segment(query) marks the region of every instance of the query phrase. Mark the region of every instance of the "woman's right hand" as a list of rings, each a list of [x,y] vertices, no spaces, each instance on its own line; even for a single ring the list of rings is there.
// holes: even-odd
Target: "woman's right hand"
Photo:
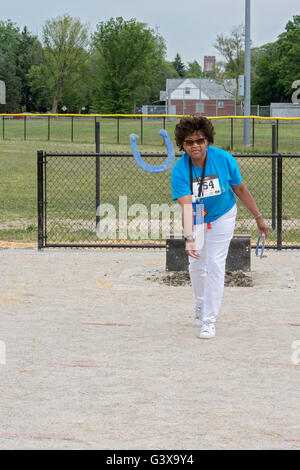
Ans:
[[[196,249],[196,242],[192,240],[191,241],[187,240],[186,243],[185,250],[187,254],[193,258],[198,259],[200,259],[200,255]]]

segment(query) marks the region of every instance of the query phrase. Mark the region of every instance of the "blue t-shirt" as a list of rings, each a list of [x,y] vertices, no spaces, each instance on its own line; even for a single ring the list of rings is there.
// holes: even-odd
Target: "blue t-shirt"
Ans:
[[[241,184],[242,179],[237,162],[233,156],[224,150],[210,146],[207,149],[207,159],[201,197],[201,202],[204,203],[205,214],[205,223],[214,221],[230,210],[236,202],[234,193],[229,185],[235,186]],[[191,194],[190,177],[189,155],[185,152],[182,157],[177,161],[173,168],[171,178],[171,183],[173,200]],[[198,167],[192,164],[193,182],[193,194],[198,197],[198,188],[202,173],[203,167]]]

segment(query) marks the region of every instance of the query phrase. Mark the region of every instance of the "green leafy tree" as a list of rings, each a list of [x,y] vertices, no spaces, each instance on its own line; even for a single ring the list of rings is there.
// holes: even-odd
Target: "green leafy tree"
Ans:
[[[224,69],[226,78],[235,78],[236,82],[236,90],[238,90],[238,85],[239,75],[243,73],[244,67],[244,52],[245,30],[243,25],[240,25],[233,28],[230,36],[225,36],[222,34],[217,36],[214,46],[218,51],[225,59]]]
[[[300,15],[295,15],[292,21],[288,22],[283,33],[279,37],[277,43],[278,51],[280,59],[280,74],[278,82],[279,87],[282,86],[285,98],[290,99],[293,92],[292,85],[293,82],[300,79]]]
[[[252,87],[252,99],[255,104],[268,105],[272,102],[291,102],[291,96],[294,91],[292,87],[293,82],[300,79],[300,15],[293,16],[293,20],[288,22],[283,33],[279,35],[277,41],[264,45],[256,51],[255,75]]]
[[[63,91],[66,86],[70,86],[78,80],[78,74],[83,71],[84,66],[88,59],[87,47],[89,42],[87,26],[83,25],[78,18],[73,18],[69,15],[47,20],[43,29],[43,44],[44,48],[43,63],[39,66],[33,66],[30,71],[31,88],[35,91],[51,97],[52,105],[52,112],[56,114],[59,102],[63,97]]]
[[[67,112],[72,113],[83,113],[82,108],[84,108],[84,112],[87,112],[90,108],[92,100],[92,89],[93,85],[92,76],[93,71],[91,67],[91,62],[88,60],[84,65],[84,67],[78,71],[78,73],[73,76],[72,82],[67,81],[64,87],[63,92],[62,98],[58,104],[59,110],[63,106],[67,106]]]
[[[152,79],[149,88],[149,93],[145,98],[143,104],[152,104],[159,103],[160,99],[160,91],[165,90],[166,88],[166,79],[171,79],[178,78],[178,74],[174,68],[172,62],[167,61],[163,61],[160,67],[156,72],[156,73],[152,75]]]
[[[97,30],[93,37],[93,55],[92,60],[95,65],[95,71],[94,106],[100,111],[106,113],[126,113],[135,112],[136,106],[143,103],[151,94],[151,87],[153,87],[153,78],[158,76],[163,65],[166,47],[163,38],[156,34],[143,23],[137,22],[135,18],[127,21],[119,17],[97,24]]]
[[[173,62],[173,66],[176,71],[178,75],[178,76],[183,78],[185,76],[185,72],[186,72],[185,66],[179,54],[180,53],[177,53]]]
[[[280,64],[278,47],[276,43],[269,43],[260,48],[260,56],[256,65],[256,79],[253,81],[251,89],[252,99],[253,104],[268,105],[272,102],[277,101],[282,101],[283,88],[278,86],[278,79],[280,72]]]
[[[36,110],[36,103],[37,97],[32,91],[30,85],[30,79],[29,72],[32,66],[41,64],[43,57],[43,53],[42,46],[37,37],[29,33],[25,26],[19,38],[17,50],[17,59],[16,63],[17,67],[17,74],[21,81],[21,99],[20,104],[25,111],[31,111]]]
[[[17,74],[17,63],[16,61],[18,45],[20,34],[18,26],[10,20],[5,21],[0,21],[0,80],[4,81],[6,85],[6,105],[0,105],[3,112],[20,112],[21,90],[21,81]]]
[[[185,77],[193,78],[197,78],[203,75],[202,72],[202,70],[200,65],[195,59],[194,61],[188,62],[185,74]]]

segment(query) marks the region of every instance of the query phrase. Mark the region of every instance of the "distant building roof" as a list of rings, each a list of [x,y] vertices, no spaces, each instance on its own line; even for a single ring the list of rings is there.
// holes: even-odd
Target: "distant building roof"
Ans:
[[[165,91],[160,91],[160,101],[166,101],[168,97],[167,92]]]
[[[234,79],[230,79],[222,81],[216,81],[215,79],[207,78],[181,78],[177,79],[167,79],[166,87],[166,91],[160,91],[160,100],[163,101],[167,99],[169,91],[172,92],[179,89],[183,89],[188,86],[192,86],[197,89],[201,91],[201,99],[218,100],[232,100],[234,97],[234,93],[236,84]]]

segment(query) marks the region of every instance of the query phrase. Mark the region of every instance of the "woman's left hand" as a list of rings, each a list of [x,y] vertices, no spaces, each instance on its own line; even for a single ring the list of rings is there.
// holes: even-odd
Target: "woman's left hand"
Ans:
[[[259,232],[267,238],[268,230],[269,230],[268,227],[264,221],[265,220],[261,217],[260,217],[256,219],[256,221]]]

